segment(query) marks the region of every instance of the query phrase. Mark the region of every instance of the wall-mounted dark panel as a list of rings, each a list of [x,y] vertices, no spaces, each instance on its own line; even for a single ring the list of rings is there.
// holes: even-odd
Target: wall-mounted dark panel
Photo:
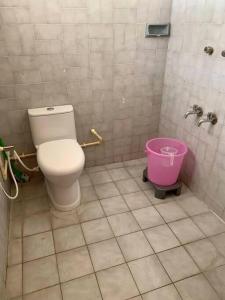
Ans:
[[[170,36],[170,24],[168,23],[166,24],[147,24],[146,27],[145,37],[147,38],[152,37],[166,37]]]

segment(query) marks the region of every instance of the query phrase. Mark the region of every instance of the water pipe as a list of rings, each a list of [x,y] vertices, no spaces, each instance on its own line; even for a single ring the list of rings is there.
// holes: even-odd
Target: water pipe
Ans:
[[[10,152],[13,148],[13,154],[23,167],[30,172],[34,172],[39,170],[39,168],[38,167],[32,168],[32,169],[26,166],[20,158],[13,146],[0,146],[0,151],[3,155],[3,157],[1,157],[1,170],[3,175],[3,179],[6,180],[7,180],[7,169],[9,168],[10,173],[13,181],[14,182],[16,191],[14,196],[9,195],[6,191],[1,183],[0,182],[0,187],[4,193],[9,199],[13,200],[17,198],[18,196],[19,190],[17,181],[14,173],[16,171],[14,166],[14,171],[13,170],[11,162],[11,157]],[[3,144],[3,142],[1,139],[1,144]],[[3,162],[4,160],[4,164]]]
[[[24,169],[30,172],[37,172],[39,171],[39,167],[38,166],[33,168],[30,168],[25,165],[16,151],[14,149],[13,154],[14,158],[19,161],[19,162],[23,167]]]
[[[99,134],[93,127],[90,131],[94,137],[95,136],[97,139],[98,140],[91,142],[85,142],[79,145],[83,148],[86,148],[92,146],[100,145],[103,141],[103,139]],[[36,152],[31,153],[26,154],[24,153],[15,155],[15,152],[14,154],[11,158],[11,159],[16,160],[26,159],[31,157],[35,157],[37,155]],[[32,171],[30,170],[26,169],[29,171]],[[20,162],[21,164],[21,161]]]
[[[10,157],[10,152],[8,151],[6,152],[5,153],[7,157],[7,161],[9,168],[10,173],[13,181],[14,182],[16,191],[14,196],[9,195],[6,191],[1,183],[0,182],[0,187],[4,193],[9,199],[13,200],[17,198],[18,196],[19,191],[18,186],[18,184],[15,178],[15,176],[12,170],[11,162]],[[1,152],[1,148],[0,150]]]

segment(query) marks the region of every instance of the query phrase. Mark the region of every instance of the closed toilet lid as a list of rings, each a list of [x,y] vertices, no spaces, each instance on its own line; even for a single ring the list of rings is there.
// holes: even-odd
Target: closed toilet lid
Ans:
[[[85,159],[83,151],[81,147],[76,140],[70,139],[65,139],[63,140],[57,140],[48,142],[41,144],[38,148],[37,154],[37,158],[39,166],[43,172],[52,175],[65,175],[75,173],[83,169]]]

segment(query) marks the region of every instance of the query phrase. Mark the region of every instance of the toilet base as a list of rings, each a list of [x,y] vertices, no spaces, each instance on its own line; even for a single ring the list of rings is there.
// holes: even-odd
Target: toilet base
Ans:
[[[81,196],[80,189],[79,181],[77,179],[74,184],[68,187],[60,187],[53,184],[46,179],[45,181],[48,194],[50,198],[52,203],[57,210],[64,211],[68,211],[73,209],[80,205],[80,200]]]

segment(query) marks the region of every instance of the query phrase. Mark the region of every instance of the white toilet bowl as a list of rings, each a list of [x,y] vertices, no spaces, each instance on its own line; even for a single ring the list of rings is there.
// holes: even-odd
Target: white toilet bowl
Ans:
[[[76,207],[80,204],[80,188],[78,179],[84,167],[85,158],[84,153],[81,147],[76,140],[72,139],[64,139],[60,140],[56,140],[47,142],[40,144],[37,150],[37,156],[38,164],[45,177],[46,181],[47,190],[53,204],[57,209],[65,211],[70,210]]]

